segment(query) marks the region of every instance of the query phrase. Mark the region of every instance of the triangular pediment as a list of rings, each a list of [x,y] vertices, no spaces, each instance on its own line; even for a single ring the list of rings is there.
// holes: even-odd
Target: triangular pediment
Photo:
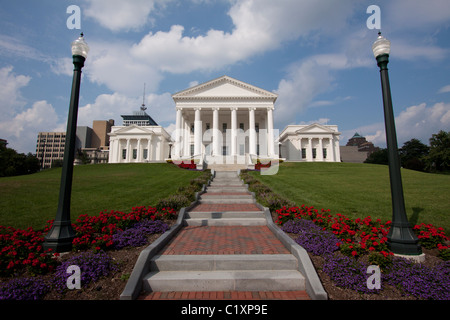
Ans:
[[[209,99],[232,98],[267,98],[275,100],[278,96],[273,93],[246,83],[227,76],[224,76],[207,82],[182,91],[177,93],[172,96],[175,100],[180,99]]]
[[[154,133],[153,130],[147,128],[134,125],[130,125],[132,126],[127,126],[122,128],[118,130],[113,132],[113,134],[120,135],[128,134],[132,135],[143,134],[152,134]]]
[[[335,133],[337,132],[333,130],[317,123],[315,123],[310,125],[309,125],[300,129],[295,132],[297,133]]]

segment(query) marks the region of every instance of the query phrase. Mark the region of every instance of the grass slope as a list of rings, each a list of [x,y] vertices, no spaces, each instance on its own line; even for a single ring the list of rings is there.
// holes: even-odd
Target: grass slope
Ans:
[[[350,218],[365,217],[379,218],[384,221],[392,219],[391,198],[388,166],[380,165],[344,163],[282,163],[276,175],[265,176],[255,172],[250,173],[269,186],[277,193],[293,201],[299,205],[303,204],[317,208],[331,209],[333,213],[342,213]],[[450,192],[450,176],[425,173],[402,169],[402,177],[406,209],[408,218],[411,224],[428,223],[444,228],[447,234],[450,234],[450,218],[449,214],[450,204],[449,196]]]
[[[201,173],[177,168],[176,166],[169,164],[104,164],[100,165],[74,166],[71,208],[71,215],[72,219],[77,217],[81,214],[95,215],[104,210],[130,211],[133,206],[142,206],[155,205],[158,200],[175,193],[180,186],[185,185],[192,179],[196,177]],[[0,225],[24,228],[31,226],[36,229],[42,228],[46,223],[46,221],[54,218],[56,213],[59,194],[61,171],[60,169],[52,169],[31,175],[14,177],[0,178]]]

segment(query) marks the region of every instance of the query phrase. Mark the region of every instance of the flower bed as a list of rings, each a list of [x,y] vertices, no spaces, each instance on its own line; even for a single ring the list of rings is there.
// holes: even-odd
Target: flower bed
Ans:
[[[50,250],[44,251],[42,246],[45,234],[50,230],[53,220],[49,221],[43,231],[35,231],[31,228],[24,230],[0,226],[0,276],[6,280],[10,277],[18,277],[0,284],[0,300],[34,300],[42,298],[49,291],[54,288],[61,292],[65,292],[67,276],[66,270],[69,265],[79,265],[82,275],[81,282],[83,286],[95,281],[115,270],[116,266],[105,251],[145,245],[148,241],[148,236],[154,234],[161,234],[168,230],[169,226],[164,221],[176,218],[176,211],[168,207],[158,211],[155,207],[132,207],[131,212],[127,213],[118,211],[102,212],[96,216],[80,215],[72,225],[77,234],[73,242],[73,252],[81,252],[63,263],[58,259],[59,253],[52,254]],[[45,281],[38,275],[52,274],[53,271],[52,282]]]
[[[336,286],[353,290],[365,294],[379,293],[387,285],[397,288],[402,294],[421,299],[446,300],[450,299],[450,262],[448,258],[449,247],[445,245],[449,240],[441,228],[437,228],[431,225],[416,225],[413,229],[424,248],[439,250],[439,257],[443,260],[430,267],[393,256],[387,246],[387,236],[390,226],[390,222],[383,223],[378,219],[374,221],[370,218],[352,220],[341,214],[332,215],[329,210],[318,210],[304,205],[300,207],[282,208],[276,211],[278,218],[275,222],[280,225],[284,232],[297,235],[296,242],[312,255],[321,256],[324,260],[322,271],[327,274]],[[378,265],[382,271],[380,289],[369,289],[366,284],[367,276],[366,271],[369,265]]]

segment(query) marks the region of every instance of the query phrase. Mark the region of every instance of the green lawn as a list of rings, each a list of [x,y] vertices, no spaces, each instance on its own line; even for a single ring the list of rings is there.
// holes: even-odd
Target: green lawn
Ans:
[[[182,169],[170,164],[106,164],[98,165],[74,166],[71,208],[71,217],[75,218],[82,214],[95,215],[104,210],[115,210],[129,212],[133,206],[142,206],[155,205],[158,200],[176,192],[179,186],[188,184],[190,180],[200,175],[202,173]],[[36,174],[23,176],[0,178],[0,225],[22,228],[32,227],[38,229],[45,225],[46,221],[55,217],[59,194],[61,168],[47,170]]]
[[[265,176],[253,171],[251,174],[269,186],[277,193],[284,196],[299,205],[304,204],[320,209],[331,209],[333,213],[340,213],[352,218],[371,216],[373,218],[379,218],[385,221],[392,219],[391,201],[388,166],[380,165],[341,163],[282,163],[276,175]],[[450,235],[450,175],[431,174],[402,169],[402,177],[407,215],[410,222],[414,224],[425,222],[445,229],[446,233]]]

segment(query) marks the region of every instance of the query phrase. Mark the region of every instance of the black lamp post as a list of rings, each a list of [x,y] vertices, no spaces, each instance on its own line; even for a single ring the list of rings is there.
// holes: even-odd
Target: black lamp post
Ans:
[[[78,107],[81,75],[81,69],[83,68],[85,60],[89,51],[88,45],[84,42],[83,33],[77,40],[72,42],[72,51],[74,70],[72,88],[65,143],[65,148],[63,165],[61,179],[58,207],[55,219],[52,228],[45,237],[45,240],[43,245],[45,250],[53,248],[53,252],[66,252],[72,250],[72,242],[76,234],[72,227],[70,216],[70,210],[73,170],[73,166],[75,150]]]
[[[422,251],[418,239],[414,233],[408,221],[405,208],[399,157],[398,152],[398,148],[392,103],[387,65],[389,61],[390,45],[390,41],[381,36],[380,31],[378,38],[374,43],[372,49],[378,65],[380,69],[383,99],[385,123],[387,148],[388,148],[388,157],[390,180],[392,204],[393,213],[391,227],[387,237],[389,249],[395,254],[406,255],[421,255]]]

